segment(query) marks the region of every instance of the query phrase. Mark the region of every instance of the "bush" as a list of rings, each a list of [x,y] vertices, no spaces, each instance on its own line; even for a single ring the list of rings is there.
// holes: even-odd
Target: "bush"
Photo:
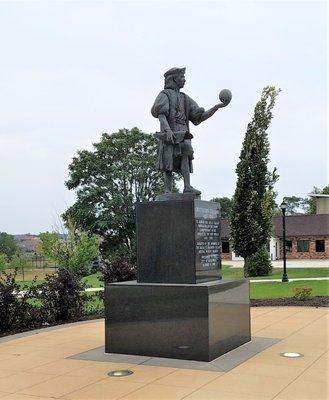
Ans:
[[[311,297],[311,293],[313,289],[309,287],[300,287],[294,289],[294,293],[293,297],[294,299],[304,301],[310,298]]]
[[[79,276],[70,270],[63,268],[64,269],[59,269],[57,273],[50,275],[46,275],[45,282],[38,286],[39,292],[39,297],[42,301],[42,305],[44,317],[47,322],[62,321],[79,318],[83,315],[85,303],[87,299],[87,296],[85,292],[86,284],[82,282]]]
[[[2,272],[0,274],[0,332],[11,331],[24,328],[32,328],[41,324],[42,320],[42,313],[37,303],[37,294],[35,282],[36,278],[33,281],[30,287],[25,286],[21,287],[16,281],[17,269],[10,273]]]
[[[101,281],[102,279],[105,283],[118,282],[132,280],[136,279],[136,267],[132,264],[127,261],[123,260],[107,260],[103,262],[103,265],[101,269],[102,275]]]
[[[250,257],[245,260],[245,272],[247,276],[255,277],[256,276],[265,276],[269,275],[272,271],[272,266],[268,253],[265,248],[262,248],[256,253]]]

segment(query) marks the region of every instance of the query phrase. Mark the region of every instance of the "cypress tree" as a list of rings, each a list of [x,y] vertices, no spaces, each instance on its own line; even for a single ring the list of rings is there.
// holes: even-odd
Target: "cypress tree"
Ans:
[[[268,86],[263,89],[261,99],[256,105],[253,117],[251,121],[248,125],[241,152],[239,161],[236,168],[237,178],[237,183],[232,206],[230,222],[231,226],[231,235],[235,252],[244,258],[245,262],[244,269],[245,276],[249,276],[248,260],[259,251],[263,251],[269,240],[272,230],[272,218],[275,205],[275,193],[273,189],[274,184],[278,178],[275,168],[273,172],[268,171],[269,154],[270,148],[267,132],[269,126],[272,118],[272,110],[274,106],[276,98],[281,90]],[[255,273],[254,265],[252,269]]]

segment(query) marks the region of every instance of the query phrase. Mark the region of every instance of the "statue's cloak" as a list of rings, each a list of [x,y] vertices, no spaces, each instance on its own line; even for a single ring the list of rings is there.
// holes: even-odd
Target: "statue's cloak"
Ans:
[[[151,110],[152,115],[156,118],[158,118],[160,114],[165,116],[172,131],[174,132],[183,131],[190,132],[189,127],[189,120],[195,125],[198,125],[204,112],[204,108],[199,107],[196,102],[184,93],[173,89],[164,89],[157,97]],[[193,167],[192,163],[193,157],[193,150],[190,139],[185,139],[182,143],[173,144],[159,139],[157,162],[157,169],[161,171],[169,171],[180,172],[180,159],[183,154],[187,154],[189,158],[190,172],[193,172]],[[160,126],[161,132],[165,131],[165,126]]]

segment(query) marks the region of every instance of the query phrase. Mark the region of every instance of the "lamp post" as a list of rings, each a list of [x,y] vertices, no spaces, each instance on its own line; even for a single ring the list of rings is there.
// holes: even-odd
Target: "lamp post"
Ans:
[[[282,211],[282,220],[283,240],[283,269],[282,282],[289,282],[286,269],[286,233],[285,218],[286,208],[287,206],[285,202],[283,201],[280,206],[280,207]]]

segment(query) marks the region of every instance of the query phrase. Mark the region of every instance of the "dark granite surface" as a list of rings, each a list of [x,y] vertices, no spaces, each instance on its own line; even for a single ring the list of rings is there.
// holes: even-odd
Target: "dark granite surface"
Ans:
[[[138,282],[179,283],[185,283],[192,284],[204,281],[218,280],[221,276],[220,269],[220,212],[218,203],[193,199],[181,201],[161,201],[142,203],[137,204],[137,251],[138,267],[137,278]]]
[[[161,284],[128,282],[107,284],[105,290],[106,316],[106,352],[147,356],[209,361],[250,340],[249,285],[248,279],[237,280],[209,282],[192,285],[180,284]]]

